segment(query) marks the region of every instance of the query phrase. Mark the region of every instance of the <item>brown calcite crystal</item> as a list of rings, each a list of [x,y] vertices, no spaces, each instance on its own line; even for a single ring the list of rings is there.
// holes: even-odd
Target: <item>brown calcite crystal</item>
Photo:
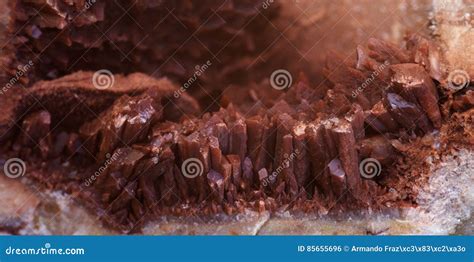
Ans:
[[[138,73],[131,74],[127,76],[119,75],[107,75],[101,76],[93,72],[79,72],[51,81],[39,81],[32,88],[24,89],[17,86],[11,96],[0,96],[3,106],[4,113],[0,121],[0,141],[4,141],[9,138],[12,132],[24,116],[39,110],[47,110],[51,115],[51,121],[56,124],[60,121],[62,126],[72,129],[77,128],[78,123],[93,119],[101,112],[113,104],[115,99],[123,95],[138,95],[146,91],[151,93],[155,96],[163,97],[163,109],[170,118],[178,119],[184,114],[191,114],[199,112],[199,104],[186,93],[176,97],[175,93],[178,89],[172,82],[165,78],[157,79]],[[94,83],[94,79],[106,76],[108,85],[101,87],[99,82]]]
[[[341,161],[337,158],[334,158],[328,165],[330,177],[331,184],[336,197],[338,198],[342,197],[346,189],[347,185],[346,181],[347,181],[346,173],[342,167]]]
[[[367,112],[366,117],[366,123],[372,127],[375,130],[380,133],[393,132],[399,129],[399,125],[397,123],[393,118],[390,113],[384,105],[382,101],[380,101],[373,106],[371,110]]]
[[[288,210],[323,214],[344,211],[379,210],[387,207],[383,204],[389,200],[391,206],[413,204],[410,199],[394,196],[387,186],[387,180],[400,181],[407,179],[396,173],[392,167],[403,148],[400,143],[417,136],[431,133],[443,123],[437,86],[424,67],[416,64],[412,50],[400,48],[380,40],[371,39],[367,51],[361,47],[356,61],[343,62],[335,52],[329,55],[325,70],[329,85],[316,88],[305,76],[296,79],[293,86],[277,95],[273,92],[252,91],[253,86],[240,88],[237,96],[232,96],[232,92],[224,92],[222,98],[226,106],[211,112],[203,112],[194,99],[165,79],[158,80],[141,74],[125,76],[115,75],[115,83],[111,88],[102,90],[94,87],[90,80],[93,74],[82,72],[52,81],[40,82],[26,91],[14,104],[10,120],[26,127],[37,121],[36,110],[26,110],[27,98],[33,96],[46,104],[53,124],[60,115],[60,108],[71,108],[64,105],[58,108],[48,99],[61,95],[69,104],[79,98],[95,113],[84,118],[84,104],[72,109],[69,121],[59,122],[57,131],[49,135],[50,145],[69,152],[77,142],[81,145],[68,156],[71,160],[70,165],[57,170],[54,175],[48,176],[43,171],[35,174],[34,179],[41,183],[77,196],[78,201],[100,216],[107,225],[127,233],[139,232],[146,222],[165,215],[183,216],[212,215],[219,213],[235,214],[249,208],[259,212]],[[378,161],[381,169],[369,179],[361,165],[365,159]],[[469,104],[469,91],[459,95],[458,110]],[[70,170],[79,170],[76,176],[60,175]],[[21,138],[21,131],[15,130],[8,135]],[[30,151],[26,157],[34,159],[38,154]],[[260,88],[272,88],[266,83],[262,83]],[[25,146],[25,142],[20,139],[19,146]],[[54,158],[47,154],[46,162]]]
[[[332,136],[334,139],[337,147],[338,155],[346,176],[347,186],[351,193],[356,198],[362,200],[366,198],[365,194],[368,192],[364,192],[362,186],[362,180],[359,171],[358,159],[358,155],[354,131],[349,123],[343,120],[338,120],[335,125],[331,130]]]
[[[90,152],[98,152],[97,157],[97,161],[101,162],[105,160],[106,154],[110,152],[119,145],[127,145],[135,143],[144,139],[147,135],[153,123],[162,119],[163,109],[159,100],[153,98],[146,93],[137,97],[131,98],[125,95],[116,100],[113,105],[94,120],[85,124],[80,128],[79,133],[84,139]]]
[[[387,93],[386,104],[392,116],[400,125],[408,130],[414,130],[419,129],[424,132],[428,132],[432,129],[431,124],[427,118],[424,112],[419,109],[414,103],[409,102],[405,100],[400,96],[394,93]]]
[[[392,65],[390,68],[393,73],[392,82],[395,88],[401,89],[399,92],[406,98],[411,100],[412,102],[419,103],[420,106],[427,115],[435,128],[440,128],[441,124],[441,116],[438,104],[438,96],[435,84],[423,67],[417,64],[399,64],[397,65]]]

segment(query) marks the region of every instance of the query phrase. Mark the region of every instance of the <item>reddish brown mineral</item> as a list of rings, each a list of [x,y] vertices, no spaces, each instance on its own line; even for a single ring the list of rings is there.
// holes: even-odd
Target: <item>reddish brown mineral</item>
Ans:
[[[72,161],[69,170],[81,170],[73,176],[61,173],[49,176],[44,172],[34,176],[39,182],[74,195],[107,223],[126,232],[139,229],[141,224],[163,214],[185,215],[241,212],[245,208],[252,208],[259,211],[304,206],[303,210],[314,212],[322,210],[377,208],[379,195],[387,191],[384,180],[397,157],[400,140],[430,133],[443,123],[437,86],[424,66],[419,65],[412,50],[405,50],[380,40],[370,39],[368,50],[358,47],[356,62],[344,62],[335,52],[329,55],[325,72],[330,85],[316,88],[303,76],[286,91],[262,91],[271,86],[267,83],[253,86],[233,86],[221,96],[224,107],[212,112],[203,112],[194,99],[165,79],[157,80],[139,73],[127,76],[115,75],[113,85],[106,89],[99,89],[92,83],[93,73],[81,72],[51,81],[42,81],[11,99],[0,124],[2,138],[14,138],[14,148],[22,148],[34,143],[40,143],[40,155],[45,161],[66,156]],[[472,90],[456,93],[452,105],[453,111],[472,107]],[[369,178],[360,164],[367,159],[378,162],[381,170]],[[38,153],[34,152],[22,152],[33,159]],[[22,132],[13,127],[22,127]],[[35,106],[35,100],[42,106]]]

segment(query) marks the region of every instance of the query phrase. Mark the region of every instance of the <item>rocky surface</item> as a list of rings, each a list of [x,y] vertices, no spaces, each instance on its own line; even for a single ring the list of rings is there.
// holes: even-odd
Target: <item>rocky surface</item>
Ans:
[[[2,125],[4,131],[0,136],[11,140],[4,147],[6,155],[23,157],[34,169],[31,177],[44,186],[73,195],[110,227],[129,233],[140,232],[146,223],[162,216],[173,215],[177,216],[210,215],[223,212],[232,215],[248,209],[259,212],[287,210],[330,215],[345,212],[373,210],[379,212],[387,209],[417,205],[417,188],[427,182],[415,176],[405,177],[403,169],[409,165],[392,167],[395,161],[405,154],[407,145],[414,144],[423,136],[436,140],[436,133],[443,125],[468,123],[471,107],[467,98],[467,109],[449,109],[450,104],[439,99],[440,94],[431,74],[436,74],[430,65],[416,62],[429,60],[432,53],[422,45],[429,40],[417,35],[409,37],[407,48],[399,48],[395,45],[378,39],[370,39],[367,49],[359,45],[355,61],[345,62],[336,52],[329,53],[324,71],[330,85],[316,90],[304,75],[277,98],[266,98],[267,106],[257,100],[269,93],[251,94],[257,111],[243,115],[248,105],[233,104],[233,97],[226,98],[229,106],[216,112],[197,115],[201,112],[197,102],[165,79],[157,80],[142,74],[106,76],[113,85],[99,88],[95,73],[80,72],[51,81],[41,81],[16,96],[2,98],[15,101]],[[412,150],[407,152],[421,159],[428,151]],[[466,89],[453,95],[458,98],[471,96]],[[467,131],[467,136],[459,139],[470,145],[472,134]],[[61,110],[77,103],[68,114]],[[49,165],[37,165],[39,158]],[[441,109],[448,110],[442,119]],[[460,116],[459,122],[453,120],[456,115]],[[369,172],[374,172],[373,177],[366,177]],[[17,131],[12,127],[21,123]]]
[[[286,233],[289,228],[302,232],[324,234],[334,231],[334,221],[338,221],[341,232],[363,232],[374,234],[402,232],[440,234],[453,233],[454,225],[470,216],[471,209],[462,204],[473,197],[468,188],[453,185],[454,190],[441,190],[440,186],[455,180],[445,172],[457,169],[449,164],[440,177],[437,170],[426,170],[426,166],[417,168],[415,163],[397,163],[398,172],[412,170],[414,175],[384,177],[376,182],[360,180],[358,162],[363,157],[374,157],[386,167],[396,160],[396,150],[424,162],[428,154],[407,150],[407,141],[437,148],[437,136],[433,129],[441,129],[442,138],[453,134],[452,140],[472,145],[469,111],[472,107],[472,89],[455,93],[440,91],[442,105],[438,103],[439,95],[432,79],[439,80],[446,89],[446,69],[438,64],[439,45],[416,35],[407,38],[407,50],[377,39],[368,39],[368,50],[358,45],[356,61],[351,64],[333,52],[322,70],[330,85],[313,91],[304,75],[284,96],[275,96],[269,92],[258,93],[243,89],[251,97],[242,103],[234,101],[235,97],[224,96],[227,109],[195,118],[180,110],[164,110],[160,95],[140,91],[137,96],[129,96],[132,92],[114,93],[108,102],[101,102],[103,91],[98,98],[85,86],[69,80],[77,78],[69,76],[56,82],[72,90],[70,97],[84,96],[86,101],[100,106],[92,120],[83,119],[71,111],[81,122],[71,121],[52,136],[45,135],[57,127],[50,125],[62,113],[52,104],[40,112],[13,110],[2,117],[21,126],[23,132],[10,145],[24,157],[36,156],[40,159],[57,161],[61,152],[77,153],[76,141],[90,141],[86,151],[98,165],[112,156],[118,156],[120,160],[105,168],[107,176],[100,176],[86,197],[107,205],[106,213],[93,203],[88,207],[99,214],[100,220],[129,233],[142,227],[142,217],[149,214],[159,202],[165,207],[177,204],[179,198],[194,201],[209,200],[210,205],[198,210],[214,214],[225,211],[229,217],[220,221],[199,221],[171,219],[143,227],[149,234],[175,232],[204,234],[219,224],[218,233],[243,234],[268,234]],[[48,233],[96,232],[91,228],[56,228],[44,225],[56,220],[54,213],[64,216],[55,222],[84,217],[87,222],[87,213],[69,201],[67,195],[53,193],[53,200],[43,199],[48,203],[37,208],[38,224],[27,232]],[[63,190],[77,196],[77,186],[86,179],[71,172],[65,177],[61,170],[44,180],[42,168],[33,164],[33,176],[48,187]],[[383,215],[377,210],[368,218],[363,215],[318,218],[329,210],[343,211],[344,204],[337,203],[343,197],[346,204],[374,207],[373,200],[392,209],[403,206],[401,214]],[[264,212],[296,199],[295,207],[320,212],[314,217],[278,211],[275,218],[256,215],[247,209]],[[199,159],[206,174],[190,183],[180,176],[179,164],[190,158]],[[9,102],[31,105],[26,96],[45,101],[58,94],[34,86],[27,96],[20,90]],[[189,203],[180,203],[179,208],[170,210],[158,209],[158,217],[165,218],[168,213],[193,215],[195,211],[188,212]],[[236,206],[238,211],[249,216],[233,217],[233,207],[224,203],[239,203],[239,195],[248,193],[251,205]],[[437,221],[433,214],[442,215],[455,200],[455,215]],[[379,186],[384,189],[372,199],[364,194]],[[465,170],[465,154],[472,158],[469,152],[462,151],[459,156],[461,170]],[[292,152],[301,152],[279,171],[279,164],[286,163]],[[84,163],[65,161],[63,171],[70,172],[70,166]],[[435,220],[436,224],[419,224],[413,218],[422,216],[422,221]],[[467,172],[467,177],[462,176],[463,185],[469,185],[472,173]],[[197,104],[191,99],[181,99],[186,107]],[[22,226],[8,226],[11,233],[17,233]],[[324,174],[314,181],[311,177],[322,169]],[[448,159],[437,160],[436,165],[454,162]],[[26,145],[37,145],[36,151],[25,150]],[[48,88],[55,81],[38,84]],[[464,126],[464,138],[456,129]],[[443,125],[442,117],[454,119]],[[165,187],[172,191],[171,195],[163,194]],[[143,175],[150,167],[154,175]],[[131,135],[137,130],[146,130],[136,136]],[[277,170],[279,174],[274,181],[270,179]],[[78,135],[67,127],[80,130]],[[312,205],[301,204],[312,199]],[[399,225],[409,223],[408,229]],[[441,155],[447,155],[444,146]],[[316,225],[322,230],[313,231]],[[82,171],[84,175],[94,170]],[[162,115],[171,117],[163,120]],[[257,107],[251,104],[257,100]]]
[[[374,214],[364,217],[355,215],[330,218],[308,215],[293,215],[285,213],[270,217],[268,213],[259,214],[248,211],[233,217],[222,214],[211,219],[204,217],[193,217],[185,219],[181,219],[170,217],[163,217],[158,221],[152,221],[144,227],[143,233],[150,235],[188,235],[192,234],[201,235],[253,235],[257,234],[268,235],[282,234],[327,235],[350,235],[381,234],[388,235],[411,234],[457,234],[468,235],[472,234],[472,222],[469,218],[474,206],[472,206],[474,194],[469,186],[473,181],[472,162],[473,156],[472,151],[462,150],[445,159],[439,167],[432,169],[433,176],[424,188],[420,198],[420,205],[416,208],[409,208],[388,214]],[[2,210],[11,214],[16,212],[20,215],[15,219],[24,225],[16,233],[29,234],[64,234],[68,235],[117,234],[118,232],[101,227],[94,216],[76,204],[74,200],[58,192],[50,193],[38,193],[15,180],[4,178],[0,181],[5,194],[1,196],[8,201],[2,201]],[[24,206],[25,212],[13,211],[20,205]],[[3,233],[14,233],[16,232],[2,228]],[[11,193],[8,189],[15,191],[15,199],[11,198]],[[455,218],[450,214],[456,214]]]

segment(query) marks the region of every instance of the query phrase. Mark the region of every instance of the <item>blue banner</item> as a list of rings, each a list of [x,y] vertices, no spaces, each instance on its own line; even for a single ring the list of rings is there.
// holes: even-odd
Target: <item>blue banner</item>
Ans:
[[[468,236],[0,236],[0,261],[107,261],[207,261],[323,261],[371,261],[384,262],[395,261],[399,262],[416,261],[459,261],[474,262],[474,236]]]

